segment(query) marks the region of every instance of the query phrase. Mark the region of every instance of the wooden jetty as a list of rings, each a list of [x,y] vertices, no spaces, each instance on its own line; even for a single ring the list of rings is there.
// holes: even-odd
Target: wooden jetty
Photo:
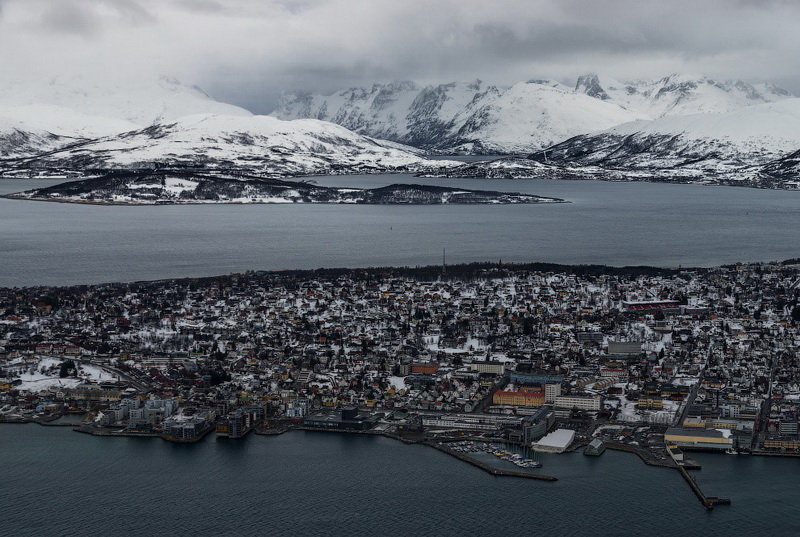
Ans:
[[[677,468],[679,472],[698,498],[703,506],[707,510],[711,510],[718,505],[731,505],[731,500],[729,499],[710,496],[706,496],[697,484],[695,480],[682,465],[678,465]]]

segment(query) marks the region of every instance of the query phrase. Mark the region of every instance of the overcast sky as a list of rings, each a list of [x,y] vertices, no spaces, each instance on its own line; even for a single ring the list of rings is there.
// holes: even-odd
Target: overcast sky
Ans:
[[[757,82],[770,80],[800,95],[800,2],[787,0],[179,0],[0,0],[0,76],[33,79],[52,73],[77,72],[90,77],[130,77],[167,75],[200,85],[217,98],[259,112],[270,112],[283,89],[329,92],[346,87],[407,78],[426,83],[479,79],[504,85],[533,78],[553,78],[572,85],[578,75],[593,72],[621,78],[657,78],[678,71]]]

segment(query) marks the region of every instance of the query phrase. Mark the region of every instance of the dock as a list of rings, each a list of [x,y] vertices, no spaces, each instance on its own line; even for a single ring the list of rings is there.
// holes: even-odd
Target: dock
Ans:
[[[678,465],[677,468],[679,472],[698,498],[705,509],[711,511],[716,505],[729,505],[732,503],[730,499],[706,496],[697,484],[695,480],[682,465]]]
[[[631,453],[636,455],[646,464],[650,466],[669,468],[675,468],[675,463],[670,459],[657,459],[648,451],[633,445],[611,442],[605,442],[604,444],[607,449]]]
[[[427,440],[419,443],[431,447],[481,469],[490,474],[496,476],[515,477],[542,480],[545,481],[557,481],[556,477],[540,474],[504,470],[496,468],[486,463],[477,460],[462,453],[457,452],[445,446],[438,442]]]

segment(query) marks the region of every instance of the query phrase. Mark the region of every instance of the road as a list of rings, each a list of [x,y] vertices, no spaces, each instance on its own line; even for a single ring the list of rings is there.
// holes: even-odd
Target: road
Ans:
[[[704,379],[704,375],[705,367],[700,375],[696,384],[692,388],[689,394],[686,398],[679,416],[678,415],[672,426],[675,427],[681,427],[687,416],[689,407],[694,403],[696,397],[700,387]]]
[[[777,356],[773,355],[771,361],[770,373],[768,379],[769,385],[766,400],[762,402],[760,411],[757,420],[758,431],[754,432],[751,443],[751,449],[756,450],[762,445],[767,433],[767,430],[771,408],[772,394],[772,390],[774,382],[774,378],[778,360]]]

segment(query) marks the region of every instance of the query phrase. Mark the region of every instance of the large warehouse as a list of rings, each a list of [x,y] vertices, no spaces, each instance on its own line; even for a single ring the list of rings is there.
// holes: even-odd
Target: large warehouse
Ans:
[[[683,449],[694,450],[720,450],[724,451],[733,448],[733,439],[729,430],[709,429],[703,429],[669,428],[665,434],[665,442],[669,445],[676,445]]]

